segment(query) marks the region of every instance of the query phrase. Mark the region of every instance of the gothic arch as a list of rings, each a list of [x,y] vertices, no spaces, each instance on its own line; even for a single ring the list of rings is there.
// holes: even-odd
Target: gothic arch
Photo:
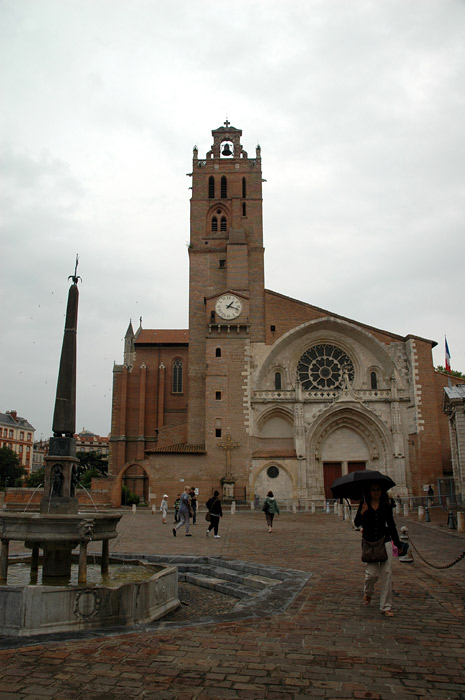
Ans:
[[[321,446],[331,433],[345,426],[360,435],[368,447],[371,461],[379,464],[380,468],[388,468],[389,457],[392,453],[392,439],[389,431],[377,416],[360,404],[354,404],[347,405],[337,405],[324,412],[310,429],[308,435],[309,454],[317,460],[321,458]]]
[[[289,408],[278,405],[272,405],[267,408],[258,416],[256,424],[258,432],[261,432],[266,422],[273,418],[277,417],[283,419],[290,424],[293,429],[294,423],[294,416],[293,412]]]
[[[368,469],[380,470],[392,476],[399,486],[398,475],[394,473],[396,467],[392,461],[393,449],[393,441],[390,431],[377,416],[362,405],[355,402],[335,404],[323,412],[311,426],[306,435],[307,454],[306,469],[306,483],[301,486],[311,488],[312,495],[324,496],[324,462],[340,462],[343,466],[343,474],[351,461],[360,462],[359,450],[365,451],[365,456],[362,460]],[[332,434],[339,430],[346,430],[346,440],[328,441]],[[327,448],[331,454],[328,460]],[[354,455],[354,447],[358,455]]]
[[[144,467],[138,463],[131,463],[121,473],[121,487],[125,486],[133,493],[140,497],[141,501],[148,503],[149,477]],[[126,505],[123,502],[122,505]]]

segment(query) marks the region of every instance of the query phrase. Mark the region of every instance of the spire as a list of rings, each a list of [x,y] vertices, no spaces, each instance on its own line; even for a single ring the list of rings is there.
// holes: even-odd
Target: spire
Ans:
[[[134,342],[135,336],[132,324],[132,320],[130,320],[128,328],[125,335],[124,344],[124,363],[128,368],[132,368],[134,360],[134,356],[135,352]]]

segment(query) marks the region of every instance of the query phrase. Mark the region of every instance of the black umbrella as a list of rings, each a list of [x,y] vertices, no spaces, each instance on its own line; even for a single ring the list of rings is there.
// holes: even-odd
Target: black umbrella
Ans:
[[[384,492],[395,486],[395,482],[388,476],[378,471],[370,470],[358,470],[338,478],[332,483],[331,488],[334,498],[345,498],[353,500],[361,500],[371,484],[375,483],[380,485]]]

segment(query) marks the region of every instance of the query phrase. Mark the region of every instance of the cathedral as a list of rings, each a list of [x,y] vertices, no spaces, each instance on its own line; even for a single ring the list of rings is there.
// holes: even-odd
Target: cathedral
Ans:
[[[197,487],[200,501],[205,502],[217,488],[225,501],[250,502],[272,490],[279,500],[309,505],[331,497],[330,485],[335,478],[357,469],[377,469],[392,476],[398,496],[421,496],[429,483],[435,486],[452,472],[448,420],[442,411],[443,391],[450,377],[433,369],[432,350],[436,342],[412,335],[403,336],[350,319],[264,288],[261,148],[257,146],[251,158],[242,145],[242,131],[228,123],[212,131],[213,145],[203,158],[193,149],[189,255],[189,330],[127,328],[123,362],[114,366],[109,468],[120,494],[123,484],[149,503],[168,493],[171,502],[186,485]]]

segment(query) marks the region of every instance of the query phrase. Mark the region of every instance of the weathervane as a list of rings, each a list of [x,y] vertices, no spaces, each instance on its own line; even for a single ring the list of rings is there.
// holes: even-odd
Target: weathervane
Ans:
[[[78,254],[76,254],[76,259],[74,275],[69,276],[68,279],[72,279],[73,282],[76,286],[78,282],[78,280],[79,280],[83,281],[81,277],[77,275],[77,270],[79,262]]]

